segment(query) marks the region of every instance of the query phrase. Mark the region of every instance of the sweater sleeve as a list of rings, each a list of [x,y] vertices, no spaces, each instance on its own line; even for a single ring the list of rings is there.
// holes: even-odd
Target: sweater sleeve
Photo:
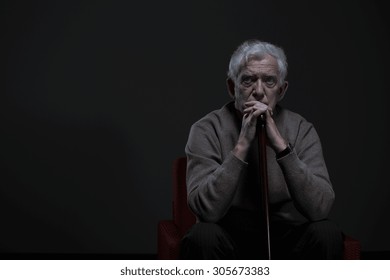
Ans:
[[[334,201],[335,197],[323,156],[320,140],[316,131],[310,123],[301,123],[297,137],[295,140],[293,151],[287,155],[277,160],[281,168],[285,178],[286,183],[295,206],[306,218],[312,221],[319,220],[327,218]]]
[[[242,176],[247,164],[234,156],[231,152],[224,158],[221,151],[220,142],[214,128],[209,124],[194,124],[191,129],[186,147],[187,161],[187,180],[188,202],[190,208],[200,221],[209,222],[215,222],[221,219],[230,207],[235,195],[237,189],[238,183]]]

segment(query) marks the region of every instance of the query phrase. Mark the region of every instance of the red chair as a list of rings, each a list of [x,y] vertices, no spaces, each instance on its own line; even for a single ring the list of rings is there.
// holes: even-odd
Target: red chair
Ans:
[[[158,227],[158,259],[178,259],[180,250],[180,243],[183,236],[196,221],[194,214],[190,210],[187,204],[186,175],[186,157],[180,157],[175,160],[173,164],[173,201],[172,205],[173,213],[173,220],[164,220],[159,222]],[[360,259],[361,246],[359,241],[349,236],[344,235],[344,259]]]

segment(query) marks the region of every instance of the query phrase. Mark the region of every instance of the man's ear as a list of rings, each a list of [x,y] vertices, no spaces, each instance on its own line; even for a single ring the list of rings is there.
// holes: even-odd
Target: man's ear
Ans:
[[[228,90],[228,91],[230,95],[234,100],[235,96],[235,84],[231,78],[228,78],[226,81],[227,86]]]
[[[285,80],[282,86],[281,86],[279,90],[280,90],[279,95],[278,102],[282,100],[283,99],[288,88],[288,82],[286,81]]]

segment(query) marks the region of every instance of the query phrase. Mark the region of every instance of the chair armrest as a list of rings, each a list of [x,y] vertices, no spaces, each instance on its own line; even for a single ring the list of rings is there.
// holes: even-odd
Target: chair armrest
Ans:
[[[158,259],[178,259],[179,257],[181,240],[183,236],[180,232],[179,228],[175,224],[172,220],[163,220],[158,223]]]
[[[343,236],[344,244],[344,248],[343,259],[354,260],[360,259],[361,257],[361,245],[359,241],[347,235],[345,235]]]

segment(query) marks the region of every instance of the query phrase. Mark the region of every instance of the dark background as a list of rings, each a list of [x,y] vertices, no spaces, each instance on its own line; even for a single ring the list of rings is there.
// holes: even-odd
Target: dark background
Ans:
[[[158,220],[171,218],[171,165],[174,158],[184,155],[184,148],[191,124],[208,112],[220,107],[229,100],[225,85],[226,73],[230,54],[244,39],[256,38],[272,42],[283,47],[288,57],[290,86],[282,105],[300,113],[314,124],[322,140],[325,157],[337,197],[331,216],[346,233],[360,240],[365,252],[390,251],[390,214],[388,111],[389,93],[389,33],[384,5],[378,1],[154,1],[49,1],[7,1],[2,12],[6,27],[1,45],[6,46],[5,63],[5,81],[1,96],[0,201],[0,253],[59,253],[118,254],[156,254]]]

